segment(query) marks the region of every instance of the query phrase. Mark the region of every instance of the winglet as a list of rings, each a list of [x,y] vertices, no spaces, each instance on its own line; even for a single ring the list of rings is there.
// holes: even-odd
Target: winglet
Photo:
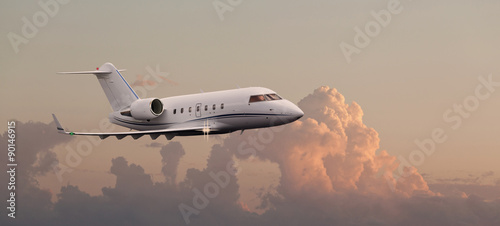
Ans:
[[[65,131],[60,123],[56,117],[55,114],[52,114],[55,124],[56,122],[57,129],[59,133],[63,133],[66,134],[67,132]]]

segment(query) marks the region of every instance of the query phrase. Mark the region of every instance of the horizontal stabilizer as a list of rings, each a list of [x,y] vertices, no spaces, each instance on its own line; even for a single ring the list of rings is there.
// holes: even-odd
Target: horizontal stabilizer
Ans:
[[[68,72],[58,72],[58,74],[111,74],[112,72],[113,71],[96,70],[94,71],[84,71]],[[120,69],[122,70],[117,70],[120,72],[127,70],[125,69]]]
[[[113,64],[109,63],[104,63],[101,67],[97,67],[96,70],[88,71],[59,72],[57,74],[91,74],[95,75],[101,86],[110,104],[113,111],[119,111],[123,109],[128,108],[136,100],[140,99],[132,88],[121,74],[120,72],[125,70],[118,70]]]

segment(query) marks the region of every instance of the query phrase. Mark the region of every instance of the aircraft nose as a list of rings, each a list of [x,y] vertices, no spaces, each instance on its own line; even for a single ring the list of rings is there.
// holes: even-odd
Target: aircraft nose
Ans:
[[[301,118],[302,116],[303,118],[304,113],[299,107],[295,106],[294,107],[292,110],[292,114],[296,119],[294,120],[297,120]]]

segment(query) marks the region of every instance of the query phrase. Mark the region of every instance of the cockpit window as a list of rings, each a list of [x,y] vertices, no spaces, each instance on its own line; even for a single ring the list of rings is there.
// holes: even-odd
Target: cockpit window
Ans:
[[[255,102],[265,101],[265,99],[264,95],[253,95],[255,96],[251,96],[249,100],[250,103]]]
[[[266,100],[270,101],[271,100],[281,100],[282,98],[278,95],[274,93],[275,94],[267,94],[265,95],[266,99]]]
[[[276,93],[272,93],[270,94],[258,95],[254,95],[250,97],[249,102],[250,103],[255,102],[266,101],[281,100],[282,98],[278,95]]]

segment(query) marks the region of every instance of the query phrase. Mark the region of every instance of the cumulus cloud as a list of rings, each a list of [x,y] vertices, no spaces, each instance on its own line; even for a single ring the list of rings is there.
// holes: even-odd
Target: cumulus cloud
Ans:
[[[483,203],[476,197],[444,197],[431,191],[423,178],[414,167],[402,168],[404,175],[396,180],[392,172],[399,168],[399,164],[395,157],[383,150],[376,154],[379,147],[379,139],[376,131],[366,126],[362,121],[363,111],[357,103],[346,104],[344,97],[335,89],[320,87],[299,102],[299,106],[305,113],[303,118],[281,129],[264,129],[245,132],[243,135],[233,134],[224,142],[224,146],[233,151],[238,158],[245,159],[254,156],[260,159],[277,163],[281,173],[280,182],[276,192],[262,195],[262,208],[269,209],[261,216],[269,225],[278,224],[302,225],[314,223],[320,225],[328,224],[387,225],[433,225],[490,222],[498,222],[497,218],[490,214],[486,220],[479,220],[478,214],[480,208],[490,208],[498,211],[498,203]],[[477,206],[469,205],[471,199],[477,200]],[[466,211],[469,215],[460,215]]]
[[[117,179],[114,187],[106,187],[102,189],[104,195],[98,196],[92,196],[82,191],[78,187],[69,185],[62,188],[57,202],[54,209],[58,214],[53,220],[57,222],[74,225],[114,224],[137,225],[184,225],[186,221],[180,209],[181,203],[185,207],[190,225],[219,225],[224,222],[233,225],[242,225],[249,216],[238,202],[239,197],[237,179],[227,171],[231,169],[231,152],[215,145],[207,162],[207,166],[204,170],[189,169],[185,180],[178,184],[173,184],[172,181],[153,183],[150,176],[146,174],[141,166],[134,164],[130,164],[122,157],[118,157],[112,160],[111,173],[115,175]],[[173,156],[179,158],[183,155],[181,143],[172,143],[164,146],[161,151],[162,153],[164,166],[171,164],[175,165],[179,162],[165,159]],[[212,174],[221,175],[221,172],[229,177],[221,177],[225,185],[217,188],[217,193],[211,185],[207,191],[207,184],[219,184]],[[166,174],[167,178],[171,178],[172,174]],[[215,197],[210,196],[216,193]]]
[[[93,196],[83,191],[77,186],[71,185],[63,186],[57,195],[58,199],[54,204],[51,200],[52,193],[39,188],[35,176],[42,175],[52,170],[52,163],[57,160],[51,149],[55,146],[69,141],[71,137],[58,134],[54,123],[46,124],[37,122],[17,123],[18,142],[18,161],[23,167],[18,167],[16,196],[18,208],[16,219],[10,219],[3,215],[0,219],[0,225],[107,225],[111,224],[132,225],[184,225],[186,221],[179,209],[180,203],[197,210],[190,213],[189,218],[191,225],[219,225],[225,222],[233,224],[244,225],[245,219],[250,216],[239,202],[239,187],[235,176],[231,152],[219,145],[214,146],[207,161],[207,165],[203,170],[189,169],[186,178],[180,184],[175,184],[178,163],[184,154],[184,150],[181,144],[177,142],[171,142],[161,148],[160,152],[162,159],[158,162],[163,164],[162,172],[166,178],[165,182],[154,183],[150,175],[145,173],[142,166],[128,162],[124,157],[113,158],[110,171],[116,178],[116,184],[112,187],[102,187],[102,195]],[[207,184],[211,185],[217,184],[217,195],[208,197],[205,192]],[[193,203],[201,197],[195,192],[201,192],[202,196],[207,202],[200,208]],[[8,200],[6,186],[1,186],[3,200]],[[1,137],[1,146],[7,146],[6,132]],[[208,186],[209,195],[215,194],[214,186]],[[5,173],[0,175],[3,181],[9,181]],[[218,185],[221,180],[224,186]]]
[[[57,160],[55,153],[50,150],[57,145],[68,142],[72,138],[68,136],[63,136],[56,131],[54,123],[47,124],[39,122],[32,122],[32,121],[25,123],[16,121],[16,140],[17,150],[16,161],[23,164],[24,166],[19,168],[20,174],[25,174],[32,177],[38,175],[40,175],[52,170],[52,163]],[[0,136],[1,140],[0,140],[2,147],[7,147],[7,132],[5,132]]]
[[[363,194],[392,195],[396,193],[407,197],[417,193],[424,193],[431,194],[425,181],[415,168],[407,168],[404,180],[395,180],[390,173],[398,166],[395,157],[389,155],[386,151],[382,151],[377,156],[376,152],[379,147],[378,133],[372,128],[368,128],[362,121],[363,112],[358,104],[353,101],[350,105],[345,102],[345,98],[337,90],[326,87],[320,87],[299,102],[299,106],[305,113],[304,118],[288,126],[285,130],[279,131],[268,129],[257,131],[250,131],[242,136],[238,134],[233,134],[225,141],[225,145],[239,154],[253,148],[258,158],[278,163],[281,173],[280,185],[279,189],[281,195],[290,196],[302,196],[315,200],[339,193],[356,192]],[[251,144],[244,146],[240,144],[255,139],[261,142],[260,147]]]
[[[405,175],[397,180],[390,173],[398,168],[397,159],[384,151],[376,152],[379,147],[378,133],[362,123],[363,112],[357,103],[346,104],[344,98],[337,90],[321,86],[298,103],[306,115],[300,120],[288,125],[267,129],[245,131],[243,135],[236,133],[230,135],[220,144],[214,145],[207,160],[207,165],[201,170],[193,168],[188,169],[184,180],[176,184],[177,168],[185,153],[181,143],[172,142],[161,147],[164,182],[154,182],[140,165],[129,163],[123,156],[112,159],[111,173],[116,176],[116,185],[102,188],[102,195],[92,196],[75,186],[69,185],[62,188],[57,202],[52,203],[46,198],[43,210],[23,222],[27,224],[74,225],[107,225],[111,224],[130,225],[183,225],[187,222],[191,225],[387,225],[498,225],[500,221],[500,199],[485,201],[482,197],[472,194],[445,196],[433,192],[415,168],[404,168]],[[254,158],[275,163],[279,166],[281,177],[275,191],[259,194],[265,213],[259,215],[250,212],[248,206],[240,201],[238,177],[233,157],[244,161]],[[35,157],[31,156],[31,175],[46,172],[45,158],[51,158],[50,154],[41,154],[59,142],[59,137],[51,137],[43,149],[36,149]],[[488,172],[481,177],[492,177],[493,173]],[[31,186],[36,191],[41,191],[35,186]]]
[[[162,156],[162,161],[163,163],[162,172],[164,176],[167,183],[171,184],[175,184],[176,180],[177,172],[178,165],[181,158],[185,153],[185,152],[182,146],[179,142],[170,142],[170,143],[162,147],[161,151],[160,149],[160,153]]]
[[[16,121],[15,129],[16,133],[15,143],[16,145],[15,158],[18,165],[16,168],[16,187],[15,194],[16,192],[17,212],[16,210],[17,219],[7,219],[6,214],[2,214],[1,219],[10,223],[25,224],[37,221],[41,223],[45,222],[51,214],[51,209],[52,205],[51,198],[52,194],[48,191],[39,188],[36,176],[41,176],[52,170],[52,164],[57,162],[56,154],[51,149],[57,145],[65,143],[69,141],[71,137],[58,134],[54,123],[49,124],[38,122],[22,122]],[[0,188],[2,200],[6,200],[10,198],[8,195],[11,191],[7,190],[7,185],[3,184]],[[0,145],[2,148],[7,147],[8,137],[7,131],[0,135]],[[4,171],[0,174],[0,181],[7,184],[9,174],[5,173],[9,168],[4,165]],[[1,159],[4,159],[4,164],[6,163],[7,152],[4,152]]]

